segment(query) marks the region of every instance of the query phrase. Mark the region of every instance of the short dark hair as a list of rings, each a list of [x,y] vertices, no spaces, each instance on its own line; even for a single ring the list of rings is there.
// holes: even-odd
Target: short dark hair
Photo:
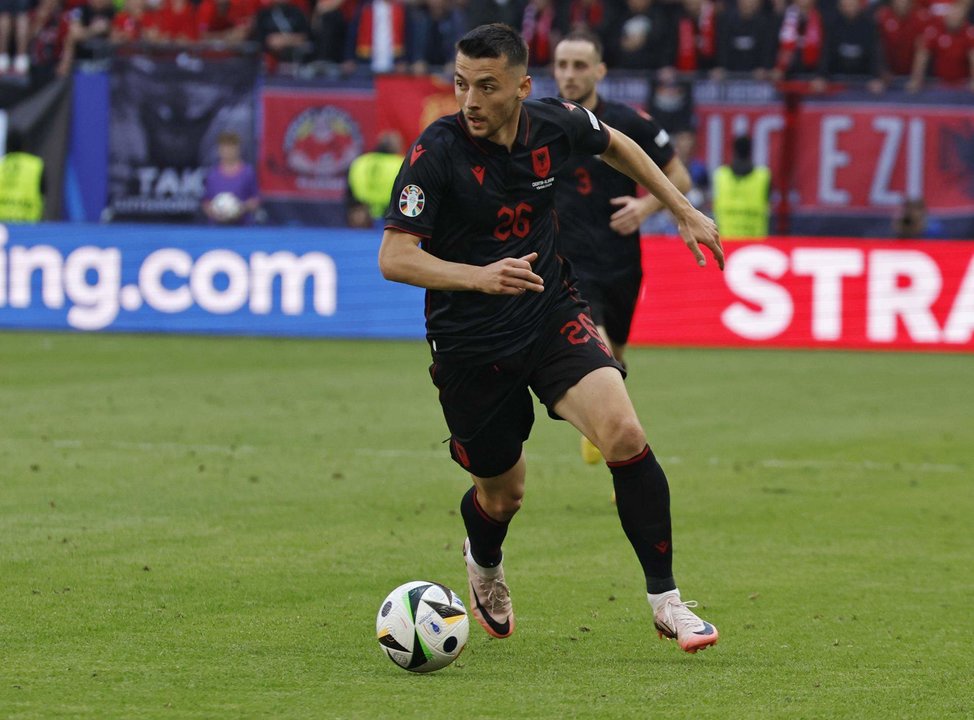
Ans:
[[[733,145],[733,149],[734,157],[739,158],[743,160],[747,160],[751,159],[752,151],[752,141],[750,137],[746,135],[741,135],[734,138]]]
[[[501,23],[492,23],[474,28],[457,41],[456,46],[457,51],[472,59],[505,57],[509,65],[528,67],[528,47],[521,35],[511,26]]]
[[[218,145],[230,145],[241,146],[242,142],[240,135],[235,132],[226,130],[219,133],[217,140]]]
[[[571,41],[587,42],[593,45],[600,61],[603,59],[604,47],[602,41],[596,33],[586,28],[578,28],[568,33],[562,40],[562,42]]]

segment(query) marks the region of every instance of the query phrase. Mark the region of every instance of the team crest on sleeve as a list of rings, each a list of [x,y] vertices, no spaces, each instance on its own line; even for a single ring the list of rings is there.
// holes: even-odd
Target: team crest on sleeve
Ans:
[[[422,189],[418,185],[411,184],[404,187],[400,195],[399,202],[399,208],[401,213],[408,217],[416,217],[423,211],[425,204],[425,195]]]

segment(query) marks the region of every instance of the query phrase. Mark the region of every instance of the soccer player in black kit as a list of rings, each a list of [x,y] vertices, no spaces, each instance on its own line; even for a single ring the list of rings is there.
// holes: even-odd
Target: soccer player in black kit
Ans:
[[[666,477],[650,449],[623,382],[624,371],[601,338],[556,251],[558,224],[554,203],[554,177],[573,153],[597,154],[654,193],[674,215],[684,241],[701,267],[707,263],[700,246],[704,245],[722,268],[723,254],[715,224],[693,208],[634,141],[605,125],[583,107],[556,99],[528,100],[532,80],[527,74],[527,48],[521,36],[509,26],[495,24],[476,27],[457,42],[455,92],[461,112],[433,122],[410,148],[394,188],[378,260],[385,278],[426,288],[427,337],[434,357],[430,370],[451,435],[451,457],[469,472],[473,481],[459,507],[467,532],[463,553],[470,586],[471,612],[489,634],[503,639],[516,629],[513,608],[502,565],[502,544],[524,494],[526,466],[522,448],[534,421],[531,389],[553,417],[568,420],[600,448],[612,473],[620,521],[642,567],[657,630],[691,653],[716,643],[719,633],[683,602],[673,576],[669,493]]]
[[[579,156],[564,165],[557,176],[556,203],[560,227],[558,253],[570,261],[577,278],[576,286],[590,307],[592,318],[618,361],[625,365],[623,358],[642,281],[639,227],[646,218],[664,207],[652,193],[638,198],[636,181],[594,156]],[[601,121],[633,139],[663,171],[674,186],[684,194],[691,188],[691,180],[688,171],[676,154],[667,132],[651,117],[624,104],[603,99],[597,94],[597,84],[606,74],[601,41],[591,31],[577,30],[565,37],[555,48],[554,73],[561,97],[575,102],[592,112]],[[598,449],[583,435],[581,441],[582,458],[594,464],[601,459]]]

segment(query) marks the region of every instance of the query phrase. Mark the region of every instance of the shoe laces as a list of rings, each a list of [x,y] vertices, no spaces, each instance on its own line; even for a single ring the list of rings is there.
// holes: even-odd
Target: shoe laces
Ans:
[[[700,618],[690,609],[698,607],[698,602],[693,600],[684,601],[678,599],[674,599],[667,602],[664,608],[664,616],[674,630],[681,626],[694,626],[701,622]]]
[[[492,610],[503,609],[510,600],[510,592],[508,587],[504,581],[498,578],[482,578],[486,587],[486,603]]]

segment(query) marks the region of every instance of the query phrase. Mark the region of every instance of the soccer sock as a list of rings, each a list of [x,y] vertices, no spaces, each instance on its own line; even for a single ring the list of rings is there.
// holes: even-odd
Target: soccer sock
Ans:
[[[612,462],[607,462],[613,477],[613,483],[616,495],[616,505],[623,529],[633,547],[645,574],[648,594],[659,594],[674,590],[676,586],[672,571],[672,539],[669,490],[665,474],[647,444],[641,453],[627,460]]]
[[[510,521],[500,522],[490,517],[478,503],[476,486],[472,486],[462,498],[460,506],[461,513],[467,532],[470,545],[470,552],[476,564],[484,568],[493,568],[500,564],[502,559],[502,551],[501,547],[506,536]]]

